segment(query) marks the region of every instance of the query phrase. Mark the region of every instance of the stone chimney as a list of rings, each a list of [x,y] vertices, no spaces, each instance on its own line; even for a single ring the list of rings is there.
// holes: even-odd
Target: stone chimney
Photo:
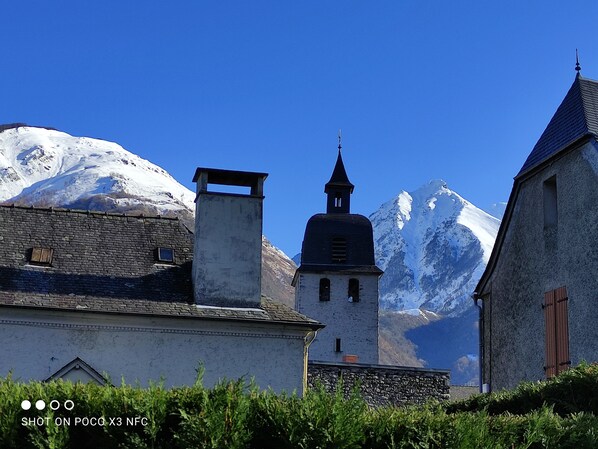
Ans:
[[[205,168],[197,168],[193,181],[197,183],[195,223],[195,237],[193,267],[194,299],[197,304],[228,307],[259,307],[261,296],[261,269],[263,198],[263,184],[268,174]],[[215,185],[236,186],[235,193],[209,191],[208,187]]]

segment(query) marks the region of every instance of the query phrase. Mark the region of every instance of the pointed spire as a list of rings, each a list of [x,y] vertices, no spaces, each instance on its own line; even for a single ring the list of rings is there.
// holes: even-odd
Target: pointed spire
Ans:
[[[577,76],[582,76],[580,75],[581,67],[579,61],[578,53],[578,49],[576,49],[576,62],[575,71],[577,72]]]
[[[339,148],[337,159],[333,172],[330,179],[326,185],[326,190],[330,185],[339,186],[350,187],[352,193],[354,186],[349,180],[344,165],[342,158],[341,149]]]
[[[327,213],[350,213],[350,196],[353,192],[354,186],[349,180],[343,163],[341,151],[342,147],[342,137],[339,129],[338,138],[338,153],[336,163],[330,179],[325,186],[325,192],[327,195]]]

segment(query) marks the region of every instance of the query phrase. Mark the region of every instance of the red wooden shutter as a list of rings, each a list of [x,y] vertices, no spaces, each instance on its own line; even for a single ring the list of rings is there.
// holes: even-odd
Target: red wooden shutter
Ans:
[[[556,343],[555,312],[555,291],[545,292],[544,314],[545,312],[545,326],[546,330],[545,341],[545,351],[546,361],[545,367],[546,377],[552,377],[557,374]]]
[[[569,351],[568,318],[568,313],[567,309],[568,299],[566,287],[561,287],[555,290],[555,312],[556,336],[557,374],[569,368],[570,364]]]
[[[544,305],[546,334],[545,343],[546,364],[545,369],[547,377],[551,377],[569,368],[570,364],[569,349],[568,318],[567,303],[568,305],[568,297],[566,287],[561,287],[545,293],[545,301]]]

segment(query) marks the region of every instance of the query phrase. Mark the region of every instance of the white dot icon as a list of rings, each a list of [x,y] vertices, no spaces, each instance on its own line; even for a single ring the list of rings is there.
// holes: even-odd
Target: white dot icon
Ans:
[[[28,400],[24,400],[21,402],[21,406],[23,410],[29,410],[31,407],[31,402]]]
[[[44,401],[42,400],[38,400],[37,402],[36,400],[35,407],[40,411],[44,409],[46,405]]]

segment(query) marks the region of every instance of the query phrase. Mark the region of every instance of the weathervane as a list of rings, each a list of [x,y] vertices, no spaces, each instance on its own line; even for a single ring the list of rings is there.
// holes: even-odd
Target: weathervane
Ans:
[[[338,134],[338,149],[340,153],[342,147],[341,143],[342,139],[341,129],[339,129]]]
[[[578,53],[578,49],[576,49],[576,64],[575,69],[578,75],[580,74],[581,68],[579,61]]]

